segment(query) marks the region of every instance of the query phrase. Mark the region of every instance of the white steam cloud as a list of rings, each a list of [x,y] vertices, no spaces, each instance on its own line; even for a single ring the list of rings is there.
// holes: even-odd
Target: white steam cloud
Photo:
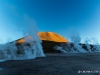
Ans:
[[[80,37],[80,34],[77,31],[74,31],[70,34],[70,40],[71,42],[68,43],[65,43],[65,44],[61,44],[61,46],[55,46],[54,49],[61,51],[62,53],[70,53],[71,52],[71,53],[90,53],[90,52],[100,52],[100,46],[99,44],[95,38],[89,39],[89,38],[86,38],[85,40],[84,43],[81,43],[81,37]],[[92,42],[93,44],[91,44]],[[72,42],[72,43],[71,42]]]
[[[79,34],[79,33],[74,31],[74,32],[71,33],[71,37],[70,38],[74,45],[74,47],[76,50],[77,51],[81,52],[85,52],[79,44],[80,42],[81,44],[81,38]]]
[[[23,13],[19,14],[17,11],[16,6],[12,5],[11,7],[11,4],[8,3],[3,5],[7,5],[6,7],[4,6],[5,8],[5,12],[6,10],[6,9],[14,7],[13,9],[15,10],[9,9],[10,11],[7,12],[11,12],[13,17],[17,19],[13,20],[12,24],[15,24],[13,25],[9,25],[9,26],[13,27],[9,30],[13,29],[11,30],[13,31],[17,31],[21,33],[23,33],[23,37],[25,37],[24,40],[25,38],[25,43],[26,41],[29,45],[30,43],[30,46],[22,45],[23,47],[22,51],[24,52],[18,54],[18,49],[15,42],[11,42],[11,40],[14,38],[10,39],[11,38],[7,37],[8,38],[6,42],[9,42],[5,44],[0,44],[0,60],[18,60],[29,59],[33,59],[37,57],[43,57],[45,56],[41,45],[42,41],[39,39],[38,35],[38,31],[37,26],[35,20],[28,16],[27,14]],[[30,39],[25,36],[30,36],[31,38],[31,40],[28,40]],[[3,24],[7,27],[8,25],[7,24],[3,23],[1,24]],[[0,41],[1,43],[3,42],[1,37]],[[13,34],[13,36],[16,35],[18,34]],[[12,43],[9,43],[10,42]]]
[[[25,18],[24,17],[25,21],[25,25],[23,26],[24,30],[23,32],[25,39],[24,37],[25,43],[26,41],[29,45],[30,43],[30,46],[27,46],[23,45],[23,50],[25,51],[21,54],[17,54],[18,49],[15,44],[15,42],[11,43],[3,44],[0,45],[0,60],[18,60],[22,59],[20,60],[25,59],[32,59],[38,57],[44,57],[45,56],[43,52],[43,50],[41,44],[43,42],[39,39],[38,35],[38,31],[35,23],[34,20],[27,15],[24,16]],[[27,36],[30,36],[30,38],[25,37]]]

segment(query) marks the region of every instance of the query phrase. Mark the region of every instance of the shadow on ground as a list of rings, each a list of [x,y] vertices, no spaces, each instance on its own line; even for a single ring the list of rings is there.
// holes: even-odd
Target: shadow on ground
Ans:
[[[99,71],[100,69],[100,53],[91,53],[71,54],[72,53],[68,54],[54,53],[50,53],[46,54],[47,56],[48,57],[43,57],[42,59],[42,57],[34,59],[28,60],[11,60],[3,62],[0,62],[0,68],[3,68],[0,71],[0,75],[99,75],[99,73],[95,72],[95,70]],[[91,71],[93,72],[94,70],[94,73],[83,73],[80,71]]]

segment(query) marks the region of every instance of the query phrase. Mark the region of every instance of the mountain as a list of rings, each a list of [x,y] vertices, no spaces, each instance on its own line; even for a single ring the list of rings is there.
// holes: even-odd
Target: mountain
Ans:
[[[59,46],[63,43],[65,43],[70,42],[68,40],[56,33],[52,32],[39,32],[38,35],[40,39],[41,41],[42,39],[42,45],[44,52],[54,52],[58,51],[53,48],[57,45]],[[24,38],[26,38],[24,37],[22,38],[21,38],[17,40],[16,39],[16,43],[17,47],[19,47],[24,44],[24,45],[28,45],[29,47],[29,44],[25,42]],[[28,38],[29,38],[29,40],[33,39],[29,36],[25,36]]]
[[[41,40],[49,41],[58,42],[68,42],[68,40],[58,34],[57,34],[53,32],[39,32],[38,34]]]
[[[69,42],[68,40],[58,34],[57,34],[53,32],[39,32],[38,35],[40,39],[42,42],[41,44],[43,49],[45,53],[46,53],[50,52],[48,53],[52,52],[54,53],[55,52],[61,52],[61,51],[56,49],[57,46],[63,49],[63,50],[67,50],[67,52],[71,52],[71,50],[78,51],[80,51],[75,47],[74,43]],[[19,51],[23,49],[20,47],[23,47],[23,45],[28,46],[30,46],[30,44],[26,42],[25,42],[24,38],[26,38],[25,37],[21,38],[17,40],[16,41],[16,45],[20,50]],[[91,44],[88,45],[80,43],[79,45],[84,49],[84,50],[89,51],[89,49],[93,52],[95,52],[96,48],[97,49],[95,45],[91,45]],[[32,38],[29,36],[25,36],[31,41]]]
[[[59,42],[68,42],[68,40],[58,34],[57,34],[53,32],[39,32],[38,35],[40,39],[40,40],[44,41],[48,41]],[[17,43],[22,43],[26,41],[22,38],[20,39],[19,40],[18,38]],[[29,36],[26,37],[31,40],[32,38]]]

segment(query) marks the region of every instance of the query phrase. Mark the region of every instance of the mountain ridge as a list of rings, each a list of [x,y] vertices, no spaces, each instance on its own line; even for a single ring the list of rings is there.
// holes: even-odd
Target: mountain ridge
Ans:
[[[38,34],[41,40],[44,40],[57,42],[67,42],[69,41],[60,35],[56,33],[52,32],[39,32]]]
[[[38,32],[38,37],[39,35],[40,40],[44,41],[48,41],[59,42],[68,42],[68,40],[56,33],[52,32]],[[24,38],[26,37],[24,37],[19,39],[18,38],[17,43],[21,43],[25,42]],[[25,36],[31,40],[32,38],[29,36]]]

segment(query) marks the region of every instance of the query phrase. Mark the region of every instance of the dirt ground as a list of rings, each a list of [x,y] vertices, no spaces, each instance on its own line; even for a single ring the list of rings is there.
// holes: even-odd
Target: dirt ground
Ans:
[[[40,57],[35,59],[27,60],[11,60],[3,62],[0,62],[0,75],[100,75],[100,53],[83,53],[71,54],[73,53],[65,54],[58,53],[52,54],[53,53],[49,53],[45,55],[47,56],[45,57]]]

